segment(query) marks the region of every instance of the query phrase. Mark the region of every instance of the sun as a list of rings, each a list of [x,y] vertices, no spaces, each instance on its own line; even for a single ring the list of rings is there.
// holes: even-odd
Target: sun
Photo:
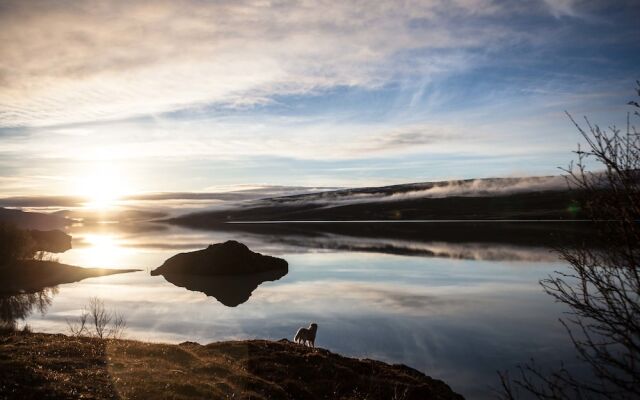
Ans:
[[[88,208],[104,210],[115,207],[120,199],[127,193],[127,188],[125,176],[116,166],[110,165],[101,165],[93,168],[88,173],[77,180],[77,194],[86,199],[84,206]]]

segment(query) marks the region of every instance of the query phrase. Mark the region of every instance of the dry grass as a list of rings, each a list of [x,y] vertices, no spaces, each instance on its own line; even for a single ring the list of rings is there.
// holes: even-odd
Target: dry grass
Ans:
[[[192,399],[196,398],[225,399],[388,399],[396,398],[411,399],[462,399],[443,383],[405,366],[393,366],[377,361],[346,358],[321,349],[311,349],[283,340],[277,342],[260,340],[213,343],[205,346],[189,342],[178,345],[144,343],[130,340],[106,340],[58,335],[23,333],[0,335],[0,398],[51,399],[83,398],[94,399],[122,398],[127,399]]]

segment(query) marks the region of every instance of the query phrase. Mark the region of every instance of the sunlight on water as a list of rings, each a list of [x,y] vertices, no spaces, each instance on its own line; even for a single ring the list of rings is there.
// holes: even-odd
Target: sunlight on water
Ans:
[[[75,265],[86,267],[98,267],[125,268],[129,265],[136,252],[135,249],[125,246],[121,238],[115,234],[91,233],[80,237],[74,241],[74,248],[64,255],[63,261]]]

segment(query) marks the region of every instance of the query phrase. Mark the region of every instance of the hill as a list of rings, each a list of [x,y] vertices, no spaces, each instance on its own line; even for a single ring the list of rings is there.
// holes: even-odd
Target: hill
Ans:
[[[536,220],[566,220],[580,218],[580,192],[567,190],[562,177],[537,177],[533,178],[510,178],[418,183],[392,186],[340,190],[263,199],[185,215],[168,220],[172,223],[196,227],[209,227],[228,222],[272,221],[355,221],[378,220],[394,221],[411,220],[506,220],[513,219]]]
[[[325,399],[410,399],[458,400],[463,398],[441,381],[429,377],[418,371],[403,365],[392,365],[368,359],[362,360],[344,357],[323,349],[311,349],[284,339],[279,341],[253,340],[212,343],[207,345],[188,342],[177,345],[161,344],[122,340],[102,340],[91,338],[44,334],[6,333],[0,336],[0,375],[4,378],[0,390],[0,398],[47,399],[87,398],[96,399],[129,398],[176,399],[291,399],[302,400]]]
[[[21,229],[37,229],[46,230],[61,229],[69,224],[69,220],[60,215],[31,212],[27,212],[15,209],[1,208],[0,206],[0,222],[4,222],[12,224]]]

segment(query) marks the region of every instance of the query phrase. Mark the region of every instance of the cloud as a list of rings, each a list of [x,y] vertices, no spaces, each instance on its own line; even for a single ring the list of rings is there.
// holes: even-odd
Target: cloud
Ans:
[[[499,12],[491,0],[459,1],[452,3],[437,0],[421,1],[338,2],[320,1],[301,3],[290,1],[267,2],[254,0],[213,2],[194,0],[149,2],[124,0],[111,2],[85,1],[74,3],[42,1],[5,1],[0,14],[0,88],[0,126],[33,126],[106,119],[119,119],[135,115],[159,113],[207,104],[221,104],[233,107],[270,102],[274,94],[308,93],[338,86],[378,87],[398,74],[439,74],[460,67],[460,53],[449,54],[441,50],[482,48],[502,42],[516,40],[517,34],[501,26],[469,22],[452,30],[450,18],[457,16],[480,16]],[[405,55],[414,51],[424,52],[421,57],[408,60]]]
[[[545,8],[553,17],[558,18],[568,17],[580,19],[591,22],[602,22],[601,14],[605,13],[612,10],[612,2],[604,0],[542,0]],[[637,7],[637,3],[633,0],[621,0],[614,3],[619,10],[628,10],[633,12]]]
[[[443,291],[439,288],[431,288],[426,294],[423,286],[403,284],[400,290],[397,284],[379,283],[358,283],[335,281],[317,281],[313,282],[299,282],[276,286],[266,286],[255,292],[254,296],[268,304],[273,304],[288,301],[291,297],[300,299],[298,306],[302,303],[320,304],[322,299],[326,299],[328,293],[342,293],[340,301],[348,300],[350,304],[349,310],[354,309],[365,309],[411,316],[442,315],[451,312],[462,312],[469,307],[469,302]],[[304,292],[304,296],[299,294]]]
[[[455,142],[460,142],[462,129],[453,125],[423,124],[425,125],[413,125],[382,131],[367,138],[365,143],[358,143],[357,148],[352,149],[356,153],[387,152],[399,149],[404,150],[407,148],[416,147],[423,148],[426,146],[437,147],[430,145],[447,146]],[[461,146],[456,147],[461,149]]]
[[[58,207],[78,207],[83,205],[86,200],[78,197],[68,196],[21,196],[15,197],[0,198],[0,207],[14,207],[35,208]]]
[[[544,0],[545,5],[548,7],[549,11],[553,16],[557,18],[565,16],[575,17],[577,15],[576,6],[579,1],[573,0]]]
[[[322,1],[273,1],[131,0],[62,2],[5,0],[0,2],[0,175],[4,196],[67,193],[76,178],[97,162],[122,166],[138,191],[186,191],[235,182],[298,185],[363,185],[460,177],[499,176],[512,173],[549,174],[554,165],[563,164],[575,142],[575,133],[561,111],[600,113],[599,121],[609,121],[615,104],[625,105],[634,61],[618,57],[622,45],[634,55],[636,30],[628,10],[632,2],[607,7],[600,1],[547,3],[492,0]],[[560,18],[577,10],[593,16],[603,9],[600,25],[581,18]],[[524,169],[521,157],[528,157],[529,166]],[[575,37],[584,38],[576,48]]]
[[[464,180],[441,182],[436,183],[431,187],[426,189],[411,191],[405,193],[393,194],[387,199],[391,200],[401,200],[413,198],[438,198],[454,196],[486,196],[505,195],[528,192],[558,190],[564,190],[568,188],[568,182],[564,176],[549,176],[543,177],[502,178],[498,179],[482,179]]]

